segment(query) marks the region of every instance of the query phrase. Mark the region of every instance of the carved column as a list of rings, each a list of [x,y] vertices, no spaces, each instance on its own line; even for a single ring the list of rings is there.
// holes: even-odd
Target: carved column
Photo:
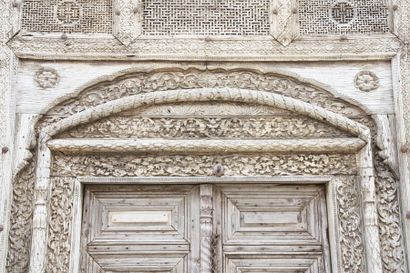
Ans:
[[[212,195],[213,189],[212,185],[200,185],[200,219],[201,241],[201,250],[200,254],[201,264],[201,273],[211,273],[213,266],[212,262],[213,258],[212,248],[213,232],[213,200]]]
[[[51,153],[47,146],[46,142],[47,138],[45,134],[41,133],[39,139],[38,158],[37,162],[36,177],[34,188],[34,202],[33,221],[32,242],[31,251],[30,268],[29,273],[40,273],[45,272],[47,247],[47,218],[48,212],[47,203],[50,186],[50,175]]]

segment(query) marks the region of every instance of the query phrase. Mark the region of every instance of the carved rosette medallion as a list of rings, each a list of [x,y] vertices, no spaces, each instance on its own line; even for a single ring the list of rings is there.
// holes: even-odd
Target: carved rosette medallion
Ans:
[[[360,71],[356,76],[354,80],[355,87],[360,90],[366,92],[372,91],[378,89],[379,87],[379,79],[376,74],[370,71]]]
[[[48,68],[42,68],[36,72],[34,76],[34,80],[36,84],[40,87],[44,89],[51,88],[56,86],[59,80],[59,76],[55,69]]]

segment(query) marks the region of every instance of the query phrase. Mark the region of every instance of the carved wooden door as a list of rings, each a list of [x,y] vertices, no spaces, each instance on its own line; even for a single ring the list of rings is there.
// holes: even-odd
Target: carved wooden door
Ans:
[[[82,272],[120,272],[135,273],[139,272],[206,273],[284,273],[316,273],[329,272],[325,200],[323,187],[314,185],[290,185],[254,184],[208,185],[159,186],[91,186],[86,188],[83,217],[82,260]]]
[[[248,272],[257,273],[261,272],[270,273],[330,272],[328,260],[327,221],[324,190],[322,186],[308,185],[298,185],[294,186],[266,184],[262,185],[251,185],[226,185],[217,187],[214,203],[216,208],[221,208],[215,211],[215,233],[218,240],[218,255],[216,267],[218,272],[233,273]]]
[[[114,272],[132,273],[143,272],[162,272],[176,273],[199,272],[199,227],[198,204],[199,186],[110,186],[100,187],[92,186],[86,188],[83,218],[82,260],[81,272],[91,273]]]

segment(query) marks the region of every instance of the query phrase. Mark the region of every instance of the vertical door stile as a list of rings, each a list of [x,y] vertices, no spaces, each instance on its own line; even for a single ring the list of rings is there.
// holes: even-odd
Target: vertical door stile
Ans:
[[[201,273],[212,273],[213,269],[213,251],[212,247],[213,241],[213,186],[208,184],[201,184],[200,187],[200,220],[201,242],[201,255],[200,253],[201,261]]]

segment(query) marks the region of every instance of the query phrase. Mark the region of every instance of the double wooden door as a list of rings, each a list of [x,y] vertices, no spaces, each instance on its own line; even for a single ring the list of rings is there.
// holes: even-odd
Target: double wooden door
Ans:
[[[85,192],[82,230],[81,263],[81,272],[117,272],[138,273],[142,272],[203,273],[298,273],[329,272],[328,249],[326,230],[326,213],[324,187],[317,185],[230,184],[220,185],[201,185],[87,186]]]

